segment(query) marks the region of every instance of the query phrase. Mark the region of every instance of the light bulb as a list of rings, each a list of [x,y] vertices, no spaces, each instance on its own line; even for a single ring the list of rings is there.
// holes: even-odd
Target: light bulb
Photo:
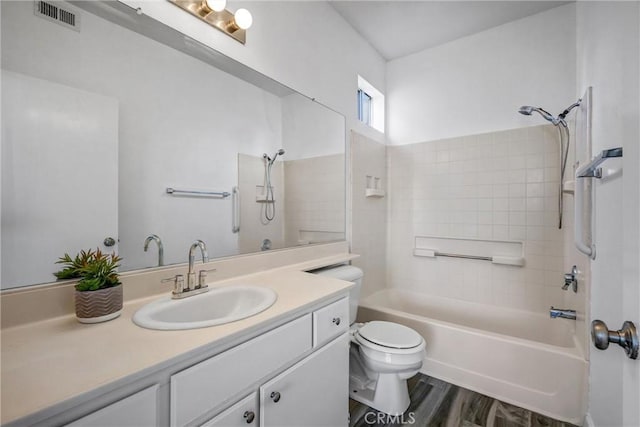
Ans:
[[[241,8],[236,11],[234,17],[235,22],[238,27],[245,30],[251,27],[253,20],[251,13],[247,9]]]
[[[207,7],[212,10],[216,12],[220,12],[224,10],[226,6],[226,0],[206,0]]]

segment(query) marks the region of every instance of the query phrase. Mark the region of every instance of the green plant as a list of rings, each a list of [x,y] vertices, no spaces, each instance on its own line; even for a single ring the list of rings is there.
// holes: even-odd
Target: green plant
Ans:
[[[60,279],[68,279],[81,278],[75,287],[77,291],[93,291],[116,286],[120,284],[119,277],[117,271],[121,258],[114,253],[110,254],[104,254],[98,248],[95,252],[91,250],[86,251],[82,250],[75,258],[71,258],[67,253],[55,263],[66,265],[63,269],[53,274]]]

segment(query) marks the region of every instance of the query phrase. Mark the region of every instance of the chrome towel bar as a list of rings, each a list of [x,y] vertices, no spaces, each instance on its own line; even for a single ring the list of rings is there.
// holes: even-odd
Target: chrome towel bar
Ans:
[[[218,198],[226,198],[232,194],[228,192],[202,191],[196,190],[188,190],[176,189],[169,187],[166,189],[166,193],[172,195],[187,195],[206,196],[210,196]]]
[[[623,157],[623,149],[624,148],[620,147],[604,150],[599,154],[593,158],[590,162],[576,171],[576,177],[579,178],[588,178],[586,177],[602,178],[602,171],[599,165],[609,158]]]
[[[445,257],[466,259],[475,260],[488,261],[494,264],[499,264],[517,266],[524,266],[525,262],[524,257],[510,256],[485,256],[440,252],[432,249],[420,248],[414,248],[413,253],[414,256],[423,257],[428,257],[432,258],[437,257]]]

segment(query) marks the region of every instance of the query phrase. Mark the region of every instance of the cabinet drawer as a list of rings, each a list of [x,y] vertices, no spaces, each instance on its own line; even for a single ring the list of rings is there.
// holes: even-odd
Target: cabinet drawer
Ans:
[[[157,396],[159,386],[155,385],[132,395],[110,405],[75,421],[67,425],[67,427],[114,426],[154,426],[158,425],[157,415],[158,411]]]
[[[204,424],[200,427],[222,427],[259,426],[258,393],[254,392],[231,407]]]
[[[214,409],[236,394],[270,373],[276,371],[288,362],[311,348],[311,313],[191,367],[172,376],[170,381],[171,393],[171,426],[182,426],[192,421],[206,412]]]
[[[313,313],[313,346],[316,347],[321,345],[349,329],[349,302],[347,297],[340,300],[318,310]]]

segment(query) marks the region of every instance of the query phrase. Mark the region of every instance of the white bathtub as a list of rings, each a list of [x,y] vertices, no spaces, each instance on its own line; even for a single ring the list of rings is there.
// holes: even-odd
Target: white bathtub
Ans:
[[[358,321],[387,320],[406,325],[414,329],[425,338],[427,355],[421,371],[426,374],[524,408],[561,420],[581,425],[584,419],[588,366],[574,336],[573,321],[562,319],[552,319],[544,315],[387,288],[360,301]]]

